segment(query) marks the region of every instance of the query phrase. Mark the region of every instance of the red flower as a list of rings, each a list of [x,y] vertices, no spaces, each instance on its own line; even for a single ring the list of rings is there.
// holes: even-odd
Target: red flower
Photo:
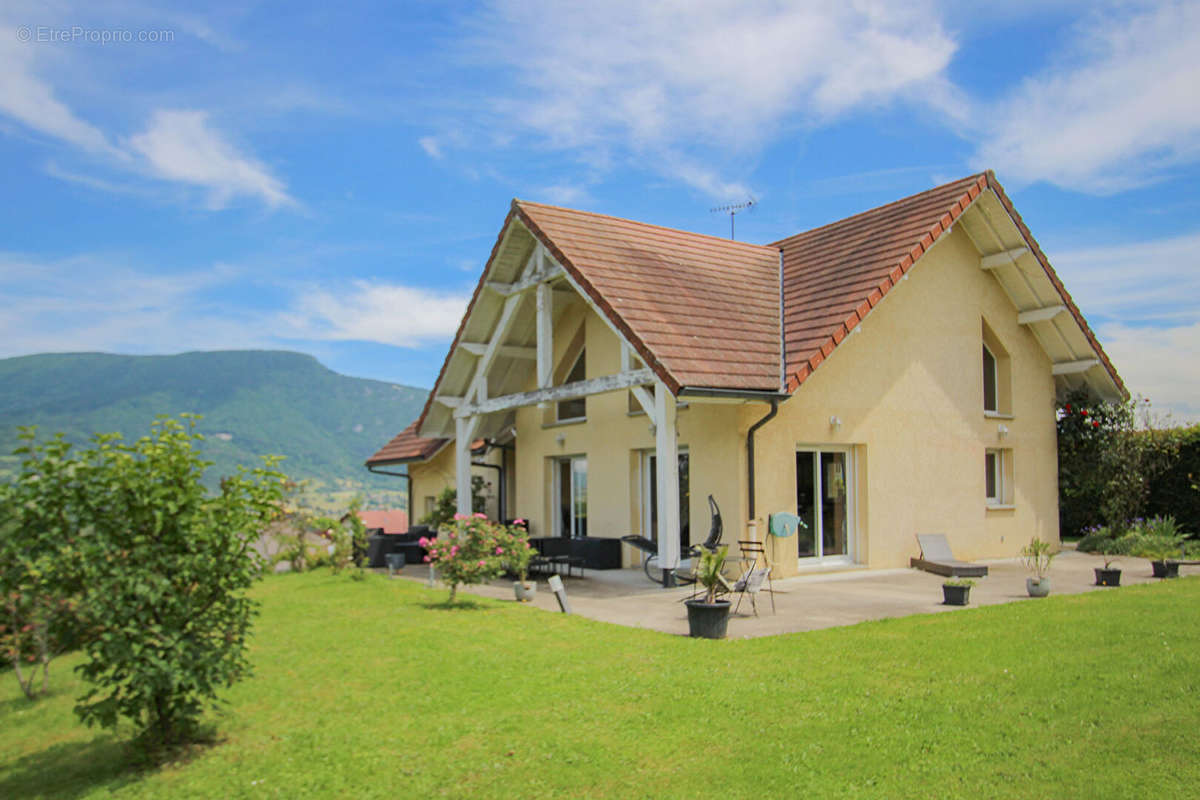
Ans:
[[[1071,405],[1070,404],[1066,404],[1065,406],[1065,410],[1067,413],[1071,413],[1072,409]]]
[[[1098,428],[1101,426],[1100,425],[1099,421],[1095,421],[1091,424],[1093,424],[1093,428]]]
[[[1083,417],[1087,417],[1089,414],[1088,410],[1084,409],[1081,413]]]

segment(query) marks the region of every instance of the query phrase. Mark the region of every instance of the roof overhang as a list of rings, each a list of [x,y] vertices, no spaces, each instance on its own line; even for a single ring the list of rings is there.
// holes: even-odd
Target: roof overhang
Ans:
[[[1072,391],[1083,389],[1099,400],[1118,401],[1128,398],[1128,391],[1086,321],[1000,185],[989,171],[987,186],[955,222],[972,242],[980,254],[979,268],[988,272],[1001,286],[1017,310],[1017,322],[1031,331],[1053,364],[1052,372],[1060,400]]]

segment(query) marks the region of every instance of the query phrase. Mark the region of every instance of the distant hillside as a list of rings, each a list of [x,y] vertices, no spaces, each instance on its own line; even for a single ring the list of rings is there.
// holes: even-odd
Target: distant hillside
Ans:
[[[0,470],[13,468],[15,460],[7,457],[16,445],[17,425],[37,424],[42,437],[62,430],[74,442],[83,442],[94,432],[118,431],[128,438],[144,435],[156,414],[202,413],[205,457],[215,463],[207,478],[214,485],[219,476],[232,472],[237,464],[254,465],[258,455],[272,453],[287,456],[282,468],[294,478],[312,480],[315,486],[329,491],[397,490],[403,481],[369,474],[362,465],[365,459],[418,415],[427,395],[425,390],[336,374],[308,355],[278,351],[193,352],[174,356],[128,356],[90,353],[37,355],[0,360]]]

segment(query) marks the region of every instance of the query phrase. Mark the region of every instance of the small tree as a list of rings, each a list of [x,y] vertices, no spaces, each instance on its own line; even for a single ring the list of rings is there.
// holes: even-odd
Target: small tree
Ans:
[[[434,509],[418,520],[418,524],[425,525],[436,531],[455,520],[457,512],[457,492],[455,488],[447,487],[436,497]],[[486,510],[487,497],[485,490],[488,485],[482,476],[472,476],[472,512],[479,515]]]
[[[80,525],[73,499],[79,495],[78,465],[61,434],[38,446],[34,427],[22,428],[18,436],[23,443],[14,453],[24,457],[15,483],[0,487],[0,611],[0,649],[11,665],[22,691],[29,700],[48,691],[49,664],[56,655],[76,644],[82,632],[74,613],[79,589],[75,553],[76,536]],[[40,670],[40,688],[34,688]]]
[[[469,517],[457,513],[452,523],[441,528],[437,539],[420,538],[419,542],[427,551],[425,561],[434,565],[440,577],[450,588],[448,603],[454,603],[459,585],[470,585],[480,583],[499,576],[504,571],[503,558],[508,537],[503,526],[488,521],[482,513]]]
[[[217,693],[249,673],[245,642],[256,606],[245,594],[262,569],[252,545],[261,530],[278,514],[287,479],[272,468],[278,459],[266,457],[264,467],[223,478],[218,494],[210,497],[200,480],[207,465],[193,447],[202,437],[194,431],[196,418],[185,414],[187,426],[163,417],[153,424],[150,435],[126,446],[115,435],[99,436],[84,458],[88,496],[85,503],[91,529],[82,539],[85,595],[83,605],[96,632],[86,647],[87,661],[77,668],[92,687],[75,707],[84,722],[112,728],[122,716],[140,728],[142,741],[153,750],[194,739],[203,709],[217,704]]]

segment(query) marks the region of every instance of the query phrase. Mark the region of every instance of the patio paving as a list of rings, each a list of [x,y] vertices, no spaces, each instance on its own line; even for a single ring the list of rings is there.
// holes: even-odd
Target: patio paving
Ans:
[[[815,573],[775,581],[775,614],[771,610],[771,597],[765,590],[758,596],[759,616],[753,616],[748,596],[741,604],[741,612],[730,617],[728,638],[749,638],[856,624],[863,621],[928,613],[950,613],[965,608],[942,605],[942,577],[910,568],[886,570],[856,569]],[[688,632],[687,613],[682,601],[692,595],[691,586],[665,590],[650,583],[640,568],[602,571],[589,570],[584,578],[563,579],[573,613],[598,620],[685,636]],[[977,580],[966,608],[1019,601],[1038,602],[1027,595],[1024,581],[1029,574],[1018,558],[978,562],[990,566],[990,576]],[[1053,594],[1071,594],[1093,591],[1116,591],[1120,589],[1095,586],[1093,569],[1104,564],[1103,557],[1065,549],[1053,562],[1050,573]],[[1149,560],[1122,556],[1118,561],[1122,586],[1160,581],[1152,577]],[[513,599],[512,582],[505,580],[486,585],[464,588],[459,591],[501,599]],[[556,599],[542,577],[533,605],[549,611],[559,611]],[[402,573],[405,578],[423,581],[428,575],[423,567],[413,566]],[[1200,567],[1181,567],[1180,575],[1200,574]]]

